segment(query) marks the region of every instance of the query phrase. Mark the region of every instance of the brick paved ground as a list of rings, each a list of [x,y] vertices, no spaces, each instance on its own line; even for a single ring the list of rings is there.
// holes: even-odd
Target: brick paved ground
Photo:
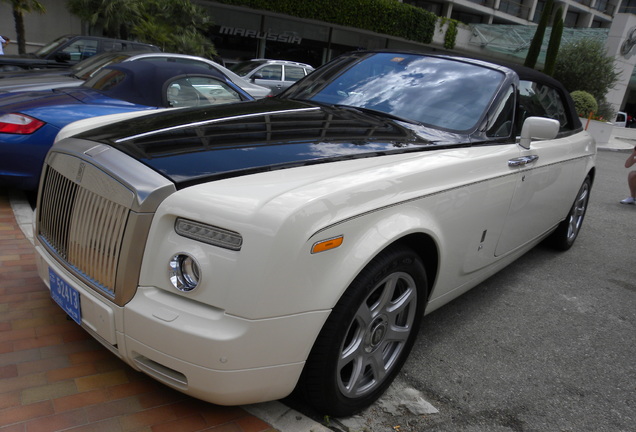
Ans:
[[[48,291],[37,275],[32,247],[15,222],[6,190],[0,189],[0,432],[99,431],[169,432],[213,431],[218,432],[248,432],[275,431],[268,424],[237,407],[221,407],[199,401],[172,390],[133,370],[94,340],[74,322],[67,319],[65,314],[51,299]]]

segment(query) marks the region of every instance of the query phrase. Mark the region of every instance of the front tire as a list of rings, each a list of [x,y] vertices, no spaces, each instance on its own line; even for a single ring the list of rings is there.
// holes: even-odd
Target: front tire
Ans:
[[[586,212],[588,206],[591,189],[591,180],[588,175],[583,183],[570,210],[566,219],[561,222],[553,233],[549,236],[549,244],[554,248],[558,250],[565,251],[571,248],[579,234]]]
[[[394,247],[384,251],[368,264],[351,284],[333,310],[319,335],[306,364],[301,381],[301,390],[307,402],[321,414],[339,417],[351,415],[365,408],[381,396],[400,370],[412,347],[418,331],[428,293],[426,274],[421,260],[410,248]]]

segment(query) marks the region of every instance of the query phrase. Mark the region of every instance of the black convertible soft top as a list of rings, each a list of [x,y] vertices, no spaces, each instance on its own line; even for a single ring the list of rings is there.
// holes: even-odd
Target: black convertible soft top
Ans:
[[[531,81],[549,86],[558,90],[562,94],[564,103],[568,104],[567,109],[567,113],[576,113],[574,103],[568,91],[559,81],[554,78],[534,69],[518,64],[503,62],[495,62],[514,71],[515,71],[521,80],[527,81]],[[578,116],[574,116],[571,120],[574,129],[577,129],[582,126]]]
[[[125,62],[106,66],[81,86],[91,88],[107,96],[137,104],[157,107],[166,106],[163,96],[166,92],[165,88],[172,78],[190,76],[212,76],[224,82],[228,81],[226,77],[216,70],[202,67],[202,66],[163,61],[144,61]],[[114,71],[123,72],[122,79],[118,81],[108,77]]]

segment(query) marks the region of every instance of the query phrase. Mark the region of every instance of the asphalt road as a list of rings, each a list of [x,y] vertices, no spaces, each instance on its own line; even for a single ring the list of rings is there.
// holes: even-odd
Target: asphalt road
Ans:
[[[365,431],[532,432],[636,431],[636,206],[619,205],[619,200],[628,196],[624,163],[627,152],[598,151],[597,175],[582,232],[571,250],[562,254],[540,245],[504,270],[456,300],[425,317],[414,349],[393,389],[393,394],[403,394],[406,388],[418,390],[423,398],[437,409],[438,413],[424,414],[383,400],[356,418],[327,420],[333,430]]]

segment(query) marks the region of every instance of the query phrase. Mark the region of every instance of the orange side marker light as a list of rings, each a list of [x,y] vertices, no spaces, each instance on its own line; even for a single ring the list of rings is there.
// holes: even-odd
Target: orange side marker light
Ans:
[[[331,238],[317,242],[312,246],[311,253],[313,254],[337,248],[343,243],[343,236],[341,235],[336,237]]]

